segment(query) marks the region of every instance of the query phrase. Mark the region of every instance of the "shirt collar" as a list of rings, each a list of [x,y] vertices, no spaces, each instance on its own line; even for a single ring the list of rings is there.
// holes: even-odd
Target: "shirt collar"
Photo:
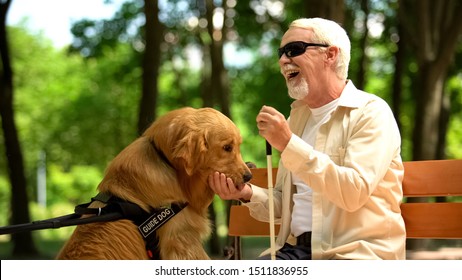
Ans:
[[[348,107],[353,108],[358,108],[364,106],[367,101],[363,98],[358,98],[358,90],[350,79],[348,81],[339,98],[339,101],[338,106]]]

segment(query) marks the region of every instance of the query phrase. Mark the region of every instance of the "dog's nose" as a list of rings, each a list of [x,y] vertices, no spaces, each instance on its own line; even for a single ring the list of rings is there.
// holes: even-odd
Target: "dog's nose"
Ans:
[[[250,172],[246,172],[243,177],[244,182],[248,182],[249,181],[252,179],[252,173]]]

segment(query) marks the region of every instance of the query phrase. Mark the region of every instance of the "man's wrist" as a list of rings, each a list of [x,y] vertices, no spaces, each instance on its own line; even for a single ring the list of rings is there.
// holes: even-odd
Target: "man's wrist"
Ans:
[[[249,188],[250,194],[251,195],[247,194],[245,196],[238,199],[240,201],[243,203],[247,203],[251,201],[250,200],[252,195],[252,188],[250,183],[245,183],[245,186],[246,184]]]

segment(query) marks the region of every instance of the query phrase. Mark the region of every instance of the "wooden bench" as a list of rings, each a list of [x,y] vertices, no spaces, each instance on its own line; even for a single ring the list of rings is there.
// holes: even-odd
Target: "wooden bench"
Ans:
[[[427,161],[414,161],[404,162],[405,174],[403,182],[404,199],[401,208],[406,227],[407,238],[416,239],[462,239],[462,198],[455,198],[462,195],[462,160],[429,160]],[[231,259],[241,259],[241,236],[269,236],[269,224],[255,220],[249,213],[248,207],[241,205],[232,205],[230,211],[228,235],[234,237]],[[267,187],[267,168],[262,168],[251,169],[253,174],[251,183],[263,187]],[[416,197],[425,198],[426,202],[409,202],[409,198]],[[273,183],[276,177],[277,169],[273,168]],[[444,198],[445,202],[437,202]],[[276,235],[279,230],[276,225]]]

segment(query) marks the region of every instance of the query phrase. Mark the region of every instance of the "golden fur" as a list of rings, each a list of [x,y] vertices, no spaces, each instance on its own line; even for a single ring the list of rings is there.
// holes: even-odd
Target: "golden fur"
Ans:
[[[109,193],[122,199],[135,203],[147,211],[172,203],[188,202],[189,205],[156,231],[159,241],[161,259],[210,259],[203,247],[202,242],[208,237],[211,231],[207,212],[214,195],[207,182],[207,178],[212,172],[217,171],[224,173],[238,185],[250,179],[251,175],[241,156],[239,147],[242,141],[239,131],[232,121],[216,110],[209,108],[196,109],[190,108],[183,108],[170,112],[157,120],[136,140],[117,155],[108,167],[105,176],[98,187],[99,192]],[[59,254],[57,259],[147,259],[145,244],[136,226],[129,220],[119,220],[114,222],[94,223],[77,226],[74,232]],[[155,149],[153,144],[163,153],[170,163],[165,162]],[[94,202],[91,207],[99,207],[102,202]]]

